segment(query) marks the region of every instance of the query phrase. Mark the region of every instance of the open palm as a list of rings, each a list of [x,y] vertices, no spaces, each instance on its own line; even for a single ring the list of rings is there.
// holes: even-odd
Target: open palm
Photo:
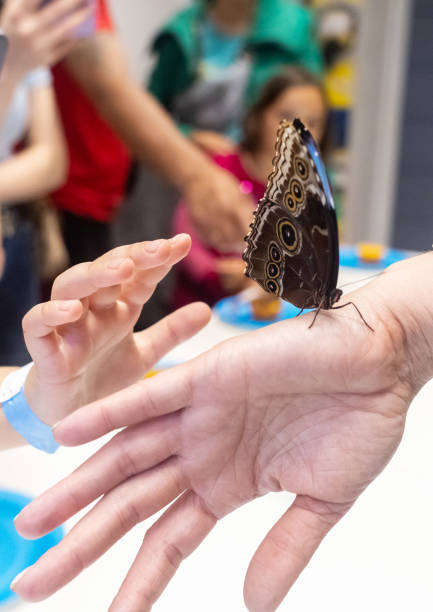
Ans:
[[[403,340],[392,317],[382,318],[383,310],[371,305],[380,299],[380,280],[353,296],[374,330],[373,334],[351,310],[321,313],[312,329],[308,331],[309,315],[227,341],[194,360],[72,414],[56,428],[56,439],[67,445],[81,444],[122,426],[128,426],[70,476],[27,507],[15,521],[21,534],[35,538],[52,529],[103,494],[102,498],[59,544],[18,580],[14,588],[25,599],[38,600],[52,594],[102,554],[127,531],[177,498],[148,533],[111,610],[132,612],[150,609],[183,559],[195,549],[220,518],[245,503],[270,491],[288,490],[297,494],[296,500],[268,534],[250,564],[245,583],[245,599],[250,611],[274,611],[331,527],[346,513],[360,494],[388,462],[400,441],[408,405],[416,389],[409,381],[403,362]]]

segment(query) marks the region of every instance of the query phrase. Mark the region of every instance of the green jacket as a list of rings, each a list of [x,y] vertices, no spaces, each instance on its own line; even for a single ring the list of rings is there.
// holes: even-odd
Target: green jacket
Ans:
[[[315,36],[313,15],[310,11],[289,0],[258,0],[257,15],[247,42],[247,48],[252,58],[252,68],[245,101],[246,108],[255,100],[265,82],[288,64],[298,64],[321,76],[323,69],[321,52]],[[153,50],[157,55],[157,61],[150,79],[149,90],[163,105],[170,112],[171,103],[175,96],[189,87],[195,81],[198,67],[196,25],[204,18],[206,10],[206,2],[197,2],[190,7],[180,12],[164,26],[153,43]],[[179,127],[187,134],[190,127],[183,125]]]

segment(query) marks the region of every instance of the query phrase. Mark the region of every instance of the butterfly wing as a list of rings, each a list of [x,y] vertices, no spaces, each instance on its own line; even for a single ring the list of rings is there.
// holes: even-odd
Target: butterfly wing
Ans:
[[[245,273],[256,281],[267,291],[283,298],[300,308],[330,307],[335,290],[338,273],[338,236],[335,212],[331,193],[324,168],[312,137],[299,120],[295,120],[293,124],[286,121],[280,123],[272,172],[269,178],[264,199],[259,202],[247,241],[248,246],[244,253],[244,259],[247,264]]]

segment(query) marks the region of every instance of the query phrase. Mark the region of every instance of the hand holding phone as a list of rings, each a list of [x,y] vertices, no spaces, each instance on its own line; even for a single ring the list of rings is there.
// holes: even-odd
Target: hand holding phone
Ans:
[[[9,42],[8,61],[17,78],[21,78],[30,71],[39,66],[47,66],[55,64],[65,56],[76,43],[77,38],[89,37],[94,33],[96,25],[95,8],[97,0],[33,0],[6,0],[1,13],[0,25]],[[3,51],[4,56],[6,43],[3,41]]]
[[[88,3],[93,10],[92,14],[85,19],[75,30],[74,37],[78,39],[91,37],[95,33],[96,29],[96,0],[87,0]],[[59,0],[43,0],[41,6],[45,6],[54,2],[56,2]],[[67,15],[65,13],[65,18]]]

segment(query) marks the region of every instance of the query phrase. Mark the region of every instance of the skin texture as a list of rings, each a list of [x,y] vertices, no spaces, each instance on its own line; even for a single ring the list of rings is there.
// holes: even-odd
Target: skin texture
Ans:
[[[53,285],[51,301],[34,307],[23,320],[23,328],[27,346],[35,364],[26,381],[25,392],[28,403],[41,420],[52,425],[83,404],[110,393],[140,379],[167,351],[199,330],[209,320],[209,310],[204,304],[195,304],[179,310],[143,332],[133,334],[133,329],[143,305],[151,296],[157,284],[167,273],[173,265],[187,254],[190,244],[189,236],[180,235],[174,239],[142,243],[117,248],[91,263],[77,265],[59,276]],[[10,435],[11,431],[0,412],[0,449],[25,443],[20,437]]]
[[[268,491],[288,490],[297,494],[296,500],[266,536],[253,558],[246,576],[244,597],[249,611],[266,612],[276,609],[327,533],[348,511],[365,488],[382,471],[400,442],[410,400],[432,374],[433,322],[431,302],[433,255],[429,254],[393,266],[368,285],[350,295],[375,331],[371,333],[352,308],[322,312],[310,331],[311,314],[226,341],[200,357],[76,412],[56,427],[54,436],[67,446],[84,443],[117,428],[128,426],[76,471],[27,507],[15,520],[21,535],[38,538],[96,499],[103,496],[57,547],[48,552],[12,586],[22,598],[33,601],[45,598],[71,580],[132,527],[180,496],[150,529],[110,611],[149,611],[183,559],[199,545],[218,519]]]

